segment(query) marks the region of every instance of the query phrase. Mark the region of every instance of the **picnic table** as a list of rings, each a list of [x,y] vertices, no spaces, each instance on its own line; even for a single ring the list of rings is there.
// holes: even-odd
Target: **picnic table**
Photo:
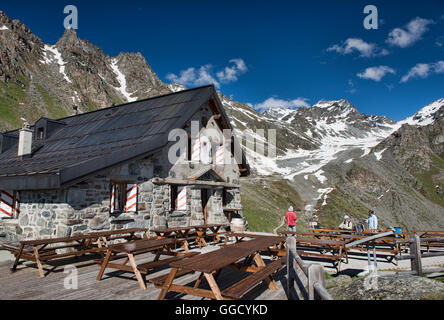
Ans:
[[[297,246],[297,251],[300,256],[310,257],[317,258],[332,260],[334,266],[339,273],[342,260],[345,256],[346,262],[348,264],[348,251],[345,246],[346,241],[335,240],[322,238],[304,237],[300,237],[295,237]],[[287,236],[290,235],[301,235],[301,233],[290,231],[284,231],[280,233]],[[304,233],[304,235],[313,235],[310,233]],[[326,255],[328,250],[332,255]],[[320,253],[316,253],[312,251],[320,251]]]
[[[43,263],[62,258],[69,257],[83,256],[87,254],[98,254],[103,253],[111,240],[120,239],[125,239],[129,241],[139,239],[135,234],[143,231],[146,235],[147,229],[143,228],[132,228],[126,229],[110,231],[97,232],[81,235],[45,239],[31,240],[23,240],[19,242],[5,243],[1,245],[1,249],[10,251],[16,258],[12,268],[13,272],[16,269],[21,259],[35,262],[39,271],[40,277],[45,277],[43,267]],[[62,250],[73,249],[72,251],[58,253],[57,250]]]
[[[402,253],[403,246],[407,246],[404,243],[397,241],[398,238],[394,236],[388,236],[372,240],[372,241],[376,246],[376,251],[381,252],[392,254],[392,255],[387,257],[388,262],[392,262],[397,255]],[[368,237],[368,235],[343,234],[323,233],[303,233],[297,232],[293,234],[297,236],[308,237],[314,237],[320,239],[326,239],[344,241],[347,243],[358,240]],[[363,251],[367,251],[366,243],[353,248],[353,250]],[[396,265],[398,264],[395,259],[394,264]]]
[[[266,265],[261,256],[260,252],[278,244],[282,241],[282,237],[260,237],[249,241],[241,242],[228,246],[222,247],[217,250],[197,256],[170,263],[171,270],[168,274],[155,278],[149,280],[157,287],[162,289],[157,299],[163,300],[169,291],[194,295],[202,297],[221,300],[224,299],[239,299],[245,295],[250,290],[265,280],[272,291],[278,287],[271,275],[281,268],[284,262],[283,258],[274,261]],[[217,282],[219,276],[223,268],[232,268],[251,273],[250,275],[238,282],[223,290],[221,290]],[[193,286],[178,285],[173,283],[173,281],[186,274],[194,273],[199,272],[200,274]],[[211,290],[201,289],[199,286],[204,277],[208,283]]]
[[[190,234],[194,227],[190,226],[186,227],[182,227],[160,228],[152,230],[151,231],[155,233],[156,233],[158,239],[167,238],[175,238],[177,242],[177,243],[181,243],[181,247],[187,252],[189,252],[188,240],[193,240],[197,238],[197,236],[193,234],[193,235]]]
[[[101,267],[97,278],[98,282],[102,279],[105,269],[110,268],[134,273],[141,289],[146,290],[145,282],[142,274],[146,275],[151,270],[155,268],[186,257],[200,254],[196,252],[184,254],[180,254],[171,250],[171,246],[175,245],[176,240],[172,238],[166,238],[162,239],[153,239],[141,240],[118,244],[110,245],[107,249],[105,257],[101,263]],[[155,256],[153,260],[149,262],[141,264],[137,264],[134,256],[146,252],[155,252]],[[127,256],[123,262],[119,264],[110,262],[112,256],[117,254],[123,254]],[[159,259],[161,255],[173,256],[173,257],[161,260]],[[127,265],[129,261],[130,265]]]
[[[220,228],[224,227],[228,227],[230,225],[224,224],[203,224],[205,225],[200,225],[194,226],[195,231],[196,229],[197,237],[196,242],[198,243],[199,247],[206,246],[205,236],[208,236],[213,237],[213,241],[217,243],[221,241],[219,235],[223,233],[219,233]],[[209,230],[212,233],[208,233]]]

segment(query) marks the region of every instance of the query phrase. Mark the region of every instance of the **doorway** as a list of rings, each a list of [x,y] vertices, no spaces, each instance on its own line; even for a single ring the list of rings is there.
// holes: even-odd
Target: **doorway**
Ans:
[[[211,190],[205,189],[207,188],[202,188],[201,191],[201,201],[204,219],[204,223],[207,224],[208,222],[208,204],[211,194]]]

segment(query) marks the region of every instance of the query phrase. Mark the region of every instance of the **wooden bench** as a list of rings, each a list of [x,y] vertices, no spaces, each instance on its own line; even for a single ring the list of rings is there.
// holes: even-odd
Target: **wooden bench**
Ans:
[[[244,295],[250,291],[262,282],[269,278],[276,272],[280,270],[285,262],[285,258],[279,258],[266,266],[253,273],[245,278],[222,291],[221,293],[223,297],[233,299],[241,299]]]

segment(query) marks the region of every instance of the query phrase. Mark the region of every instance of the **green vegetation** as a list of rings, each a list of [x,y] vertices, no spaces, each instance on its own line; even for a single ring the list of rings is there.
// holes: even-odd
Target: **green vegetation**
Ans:
[[[43,103],[46,107],[47,112],[44,116],[55,119],[65,117],[68,115],[66,111],[63,108],[59,107],[63,104],[59,101],[53,99],[47,90],[37,83],[36,85],[35,85],[42,99]]]
[[[9,82],[6,84],[0,81],[0,107],[1,121],[4,126],[8,129],[12,129],[21,125],[20,117],[21,113],[19,110],[20,103],[26,103],[26,96],[25,91],[28,85],[27,79],[22,76],[19,80],[25,88],[14,82]],[[5,128],[1,127],[2,131]]]
[[[444,168],[444,160],[433,154],[431,156],[432,161],[430,170],[422,173],[418,173],[414,174],[414,175],[421,184],[421,186],[418,191],[425,197],[429,200],[439,205],[444,206],[444,199],[443,195],[444,189],[444,180],[435,181],[434,176],[437,176]],[[436,185],[439,185],[441,193],[437,193],[436,189]]]
[[[274,228],[280,225],[282,217],[286,214],[288,208],[291,204],[295,209],[303,209],[303,203],[298,193],[284,180],[246,180],[241,182],[241,197],[244,215],[249,222],[249,231],[272,232]]]

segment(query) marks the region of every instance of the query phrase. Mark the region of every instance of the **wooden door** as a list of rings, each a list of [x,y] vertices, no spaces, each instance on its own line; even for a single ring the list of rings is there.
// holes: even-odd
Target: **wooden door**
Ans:
[[[208,209],[207,207],[209,198],[209,194],[210,194],[209,190],[202,188],[201,191],[201,199],[203,212],[204,218],[204,223],[207,224],[207,213]]]

